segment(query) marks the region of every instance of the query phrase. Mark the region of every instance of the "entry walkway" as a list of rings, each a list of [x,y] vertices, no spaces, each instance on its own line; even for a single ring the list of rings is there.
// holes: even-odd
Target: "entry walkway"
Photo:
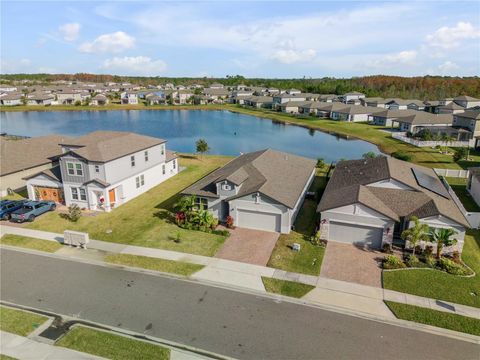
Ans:
[[[480,309],[459,304],[436,300],[370,286],[309,275],[289,272],[268,267],[203,256],[158,249],[127,245],[94,240],[90,240],[89,248],[108,252],[146,256],[164,259],[206,265],[203,269],[194,274],[190,278],[213,283],[219,283],[234,288],[241,288],[255,291],[266,292],[260,277],[266,277],[297,282],[311,285],[316,287],[303,298],[306,303],[315,304],[344,309],[350,312],[362,315],[368,315],[380,318],[395,318],[383,301],[388,300],[422,307],[449,313],[454,313],[474,318],[480,319]],[[2,225],[0,229],[0,234],[14,234],[63,243],[63,235],[54,233]],[[83,250],[79,250],[72,255],[62,255],[72,258],[87,258],[86,253],[82,256]],[[60,256],[62,250],[58,250]]]

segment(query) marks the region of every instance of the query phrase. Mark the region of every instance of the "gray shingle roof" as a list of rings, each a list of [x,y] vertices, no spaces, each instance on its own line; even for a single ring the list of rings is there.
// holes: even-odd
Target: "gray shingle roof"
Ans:
[[[415,169],[437,180],[434,185],[444,187],[433,170],[392,158],[381,156],[373,159],[352,160],[339,162],[330,179],[317,209],[319,212],[356,203],[361,203],[398,222],[401,217],[407,217],[416,216],[420,218],[442,215],[468,228],[468,222],[452,199],[444,197],[419,185],[411,169]],[[413,190],[406,190],[375,187],[369,184],[388,179],[393,179],[407,186]]]
[[[221,168],[208,175],[183,191],[184,194],[194,195],[218,198],[216,191],[216,183],[226,180],[241,186],[238,194],[228,199],[230,200],[258,192],[290,208],[294,208],[314,170],[316,164],[314,160],[290,154],[269,149],[245,154],[236,158]]]

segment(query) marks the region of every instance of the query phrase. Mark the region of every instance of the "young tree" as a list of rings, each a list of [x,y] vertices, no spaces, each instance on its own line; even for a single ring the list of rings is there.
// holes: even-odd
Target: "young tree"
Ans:
[[[414,226],[403,231],[401,235],[402,239],[409,242],[413,248],[413,255],[415,255],[415,248],[420,241],[429,241],[429,225],[420,223],[418,218],[413,216],[409,220],[414,222]]]
[[[453,160],[456,162],[465,158],[466,158],[467,154],[467,149],[462,147],[463,148],[459,148],[455,149],[455,151],[453,155]]]
[[[206,140],[204,139],[199,139],[196,143],[196,151],[202,155],[210,150],[210,149]]]
[[[373,151],[369,151],[369,152],[363,154],[362,157],[364,159],[372,159],[376,157],[377,156]]]
[[[457,244],[457,239],[453,238],[457,233],[454,229],[450,228],[437,228],[430,231],[429,235],[430,241],[437,243],[437,259],[440,259],[441,253],[444,246],[451,246]]]
[[[323,169],[325,165],[325,162],[323,158],[318,158],[317,161],[316,167],[320,169]]]

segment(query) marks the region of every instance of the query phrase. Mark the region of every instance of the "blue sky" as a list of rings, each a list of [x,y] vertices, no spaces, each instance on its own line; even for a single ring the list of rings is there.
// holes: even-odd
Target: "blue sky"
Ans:
[[[386,74],[410,76],[427,74],[468,76],[480,74],[480,2],[438,1],[280,1],[212,1],[208,2],[140,1],[51,1],[1,1],[1,73],[29,72],[68,73],[83,72],[128,75],[169,76],[223,76],[240,74],[249,77],[345,77],[375,74]]]

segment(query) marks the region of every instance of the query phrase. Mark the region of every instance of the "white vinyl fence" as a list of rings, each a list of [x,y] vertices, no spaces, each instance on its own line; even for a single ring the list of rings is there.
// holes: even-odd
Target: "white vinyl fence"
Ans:
[[[448,142],[442,141],[425,141],[413,139],[406,136],[406,133],[402,132],[395,133],[395,131],[392,135],[393,139],[394,138],[418,147],[434,147],[438,146],[459,147],[470,147],[475,145],[472,141],[452,141]]]
[[[437,175],[440,176],[448,177],[463,178],[468,178],[469,176],[469,170],[446,169],[441,169],[435,168],[434,170]]]

